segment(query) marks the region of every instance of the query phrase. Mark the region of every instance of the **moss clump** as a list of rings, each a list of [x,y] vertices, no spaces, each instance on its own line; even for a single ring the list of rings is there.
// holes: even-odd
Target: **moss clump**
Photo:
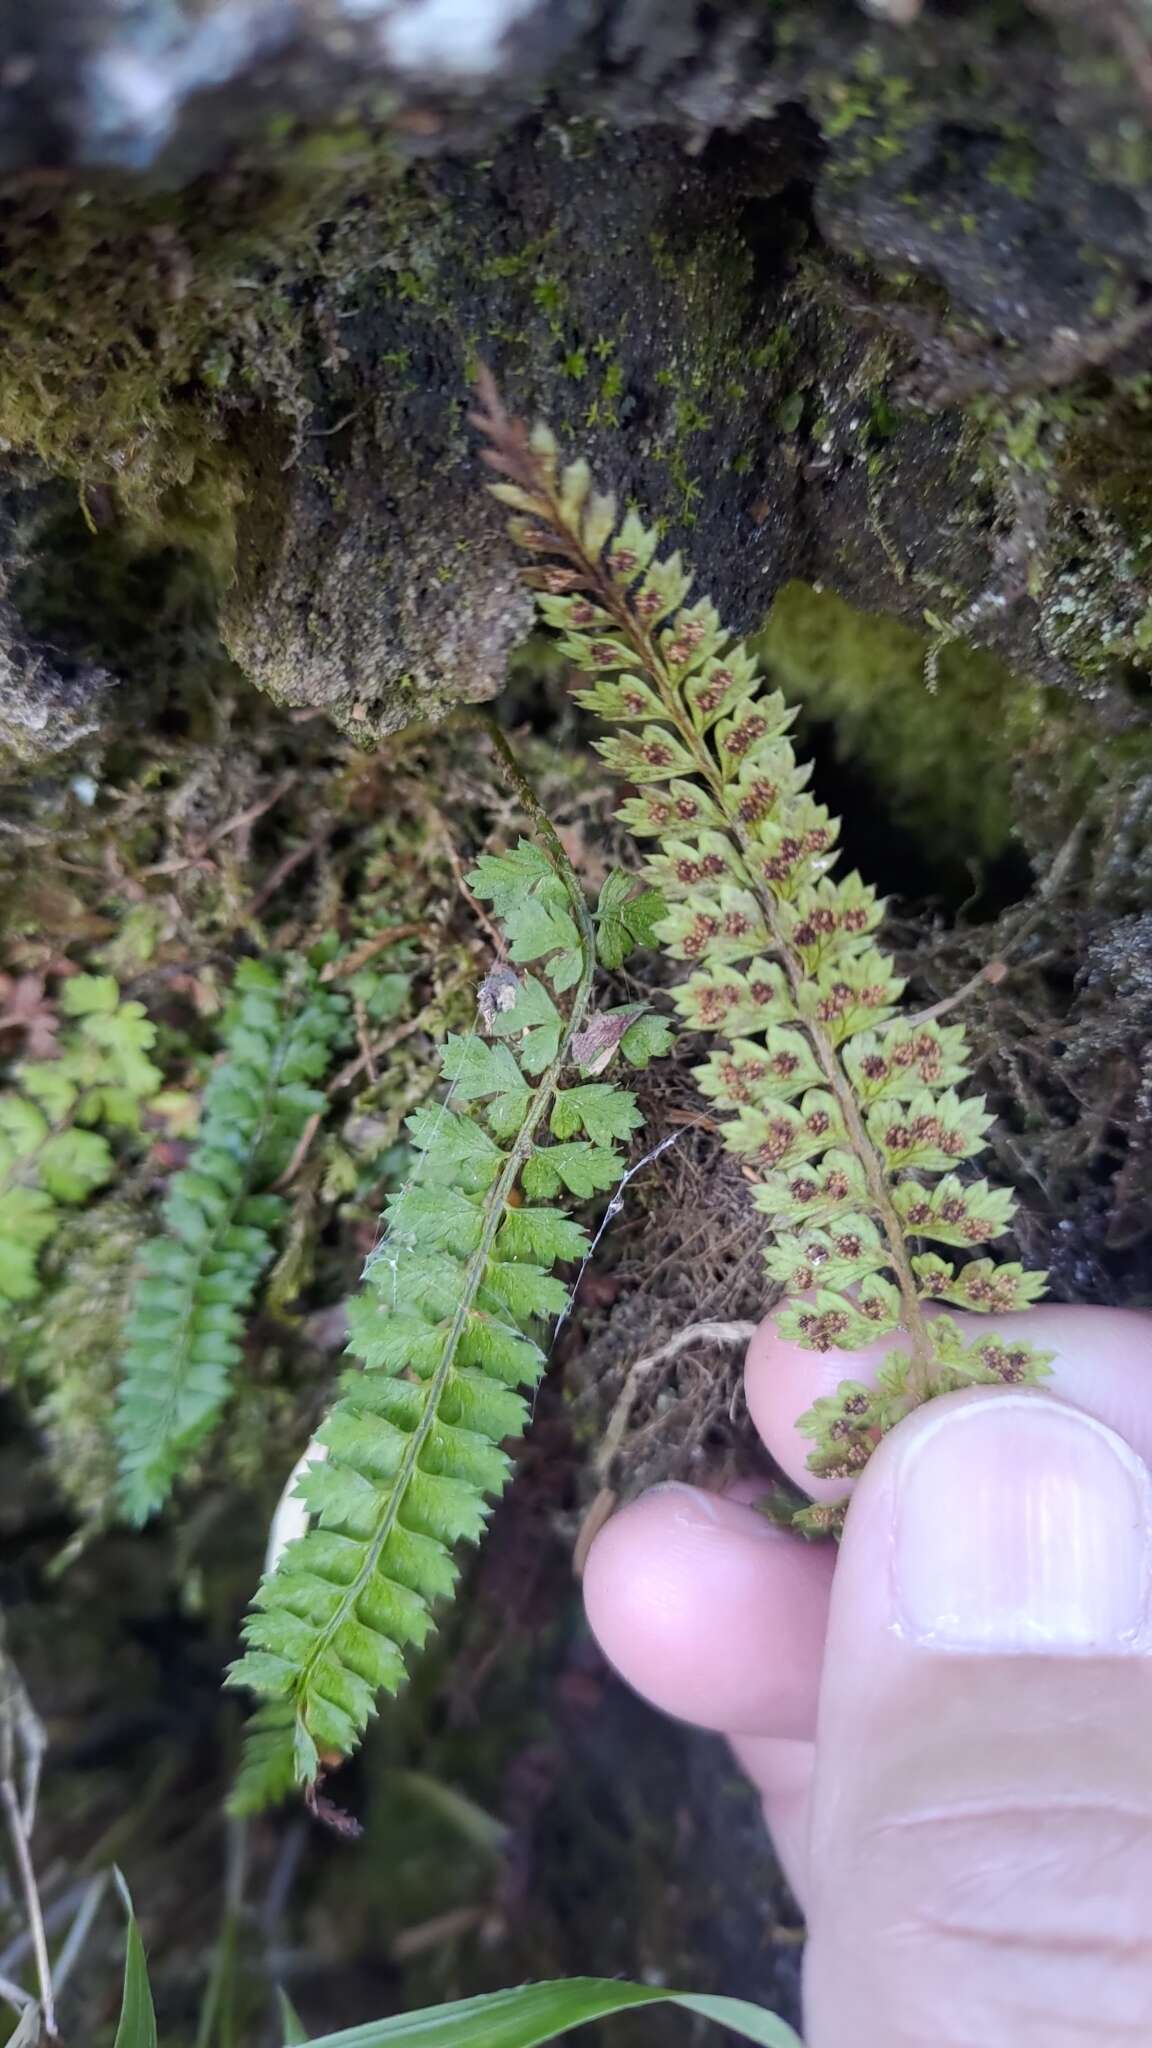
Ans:
[[[1085,404],[1072,422],[1063,466],[1070,486],[1083,490],[1116,523],[1145,576],[1152,568],[1152,375],[1119,378],[1111,403]]]
[[[891,801],[893,814],[938,851],[964,859],[991,861],[1008,848],[1016,821],[1013,793],[1013,764],[1043,741],[1048,721],[1062,718],[1057,695],[1013,675],[989,653],[955,643],[942,649],[935,691],[925,681],[929,636],[893,619],[860,612],[832,594],[795,581],[782,589],[754,645],[785,693],[815,719],[833,726],[840,757],[859,762]]]
[[[1132,681],[1145,689],[1151,670],[1147,596],[1152,558],[1152,379],[1140,373],[1109,377],[1089,369],[1062,389],[1024,395],[1007,402],[979,400],[971,414],[983,430],[979,472],[1001,498],[1004,516],[1016,524],[1015,547],[1029,561],[1029,592],[1039,607],[1039,650],[1072,679],[1081,678],[1096,703],[1102,686],[1112,694]],[[1112,706],[1107,723],[1114,730],[1125,722],[1122,707]]]
[[[228,415],[269,404],[299,432],[308,410],[301,348],[305,317],[300,284],[332,272],[344,235],[331,222],[359,181],[385,189],[393,175],[385,143],[340,134],[340,147],[317,164],[307,138],[282,137],[275,154],[176,192],[147,191],[110,176],[83,190],[36,183],[9,196],[0,215],[0,312],[3,330],[3,377],[0,381],[0,449],[36,455],[53,473],[73,480],[92,529],[101,525],[108,497],[150,538],[195,547],[227,582],[234,555],[233,514],[246,478],[224,436]]]

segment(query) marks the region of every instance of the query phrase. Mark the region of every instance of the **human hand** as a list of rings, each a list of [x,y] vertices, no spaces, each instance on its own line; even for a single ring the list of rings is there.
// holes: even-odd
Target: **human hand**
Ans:
[[[584,1575],[588,1619],[608,1658],[639,1692],[669,1713],[725,1734],[760,1792],[777,1849],[807,1913],[806,2036],[810,2048],[1123,2048],[1152,2042],[1152,1379],[1152,1315],[1048,1305],[1020,1316],[979,1319],[982,1332],[1011,1331],[1055,1355],[1045,1391],[975,1389],[937,1401],[906,1419],[880,1447],[859,1481],[839,1553],[781,1533],[748,1505],[754,1485],[722,1497],[679,1485],[659,1487],[617,1514],[593,1543]],[[860,1355],[806,1353],[778,1339],[768,1321],[751,1342],[745,1371],[749,1410],[770,1452],[803,1485],[807,1447],[794,1420],[843,1377],[872,1378],[890,1343]],[[844,1488],[813,1482],[809,1490],[836,1499]]]

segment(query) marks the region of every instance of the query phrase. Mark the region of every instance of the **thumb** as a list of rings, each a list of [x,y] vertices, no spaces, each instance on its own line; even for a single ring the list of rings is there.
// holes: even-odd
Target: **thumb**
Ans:
[[[812,1826],[806,2002],[810,2048],[1118,2048],[1152,2040],[1152,1637],[1148,1621],[1152,1486],[1142,1461],[1105,1425],[1047,1394],[978,1391],[935,1402],[900,1426],[875,1454],[851,1507],[834,1588],[820,1710]]]

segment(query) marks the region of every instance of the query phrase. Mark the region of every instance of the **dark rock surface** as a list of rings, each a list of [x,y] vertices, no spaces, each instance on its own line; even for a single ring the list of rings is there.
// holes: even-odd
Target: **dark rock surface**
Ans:
[[[1129,0],[1082,11],[989,0],[913,4],[691,7],[686,0],[219,0],[193,6],[50,3],[0,12],[0,264],[0,445],[76,488],[94,525],[202,577],[227,650],[252,680],[288,706],[320,706],[364,740],[494,691],[529,618],[498,523],[478,491],[464,396],[475,361],[489,360],[519,406],[543,414],[683,542],[736,626],[755,625],[788,577],[823,581],[856,603],[993,646],[1018,669],[1085,695],[1111,730],[1126,723],[1151,644],[1151,43]],[[118,631],[90,615],[73,620],[70,655],[91,666]]]

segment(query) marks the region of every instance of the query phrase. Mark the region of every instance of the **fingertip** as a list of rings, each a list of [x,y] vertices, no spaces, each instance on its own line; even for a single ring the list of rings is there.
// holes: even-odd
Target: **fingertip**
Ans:
[[[813,1732],[833,1560],[830,1555],[793,1541],[746,1504],[685,1486],[671,1485],[655,1489],[616,1515],[593,1541],[582,1581],[589,1623],[605,1654],[626,1681],[654,1705],[682,1719],[719,1732],[808,1737]]]
[[[1122,1434],[1152,1464],[1152,1314],[1143,1310],[1103,1308],[1046,1302],[1019,1314],[979,1316],[959,1312],[953,1319],[970,1340],[983,1336],[1019,1339],[1050,1355],[1048,1390],[1082,1408]],[[907,1350],[907,1336],[899,1331],[859,1352],[813,1352],[781,1336],[769,1316],[750,1342],[744,1370],[748,1411],[768,1451],[787,1475],[818,1500],[838,1500],[853,1490],[840,1482],[816,1480],[806,1467],[811,1444],[797,1429],[798,1418],[820,1397],[831,1394],[845,1378],[873,1384],[884,1359],[894,1350]]]
[[[849,1491],[841,1481],[815,1479],[806,1465],[812,1444],[797,1428],[798,1420],[818,1398],[832,1393],[844,1378],[872,1379],[887,1352],[899,1341],[895,1338],[866,1352],[850,1354],[833,1350],[820,1354],[781,1337],[771,1316],[763,1320],[749,1345],[745,1365],[745,1395],[750,1416],[772,1458],[792,1480],[818,1501],[836,1501]]]

